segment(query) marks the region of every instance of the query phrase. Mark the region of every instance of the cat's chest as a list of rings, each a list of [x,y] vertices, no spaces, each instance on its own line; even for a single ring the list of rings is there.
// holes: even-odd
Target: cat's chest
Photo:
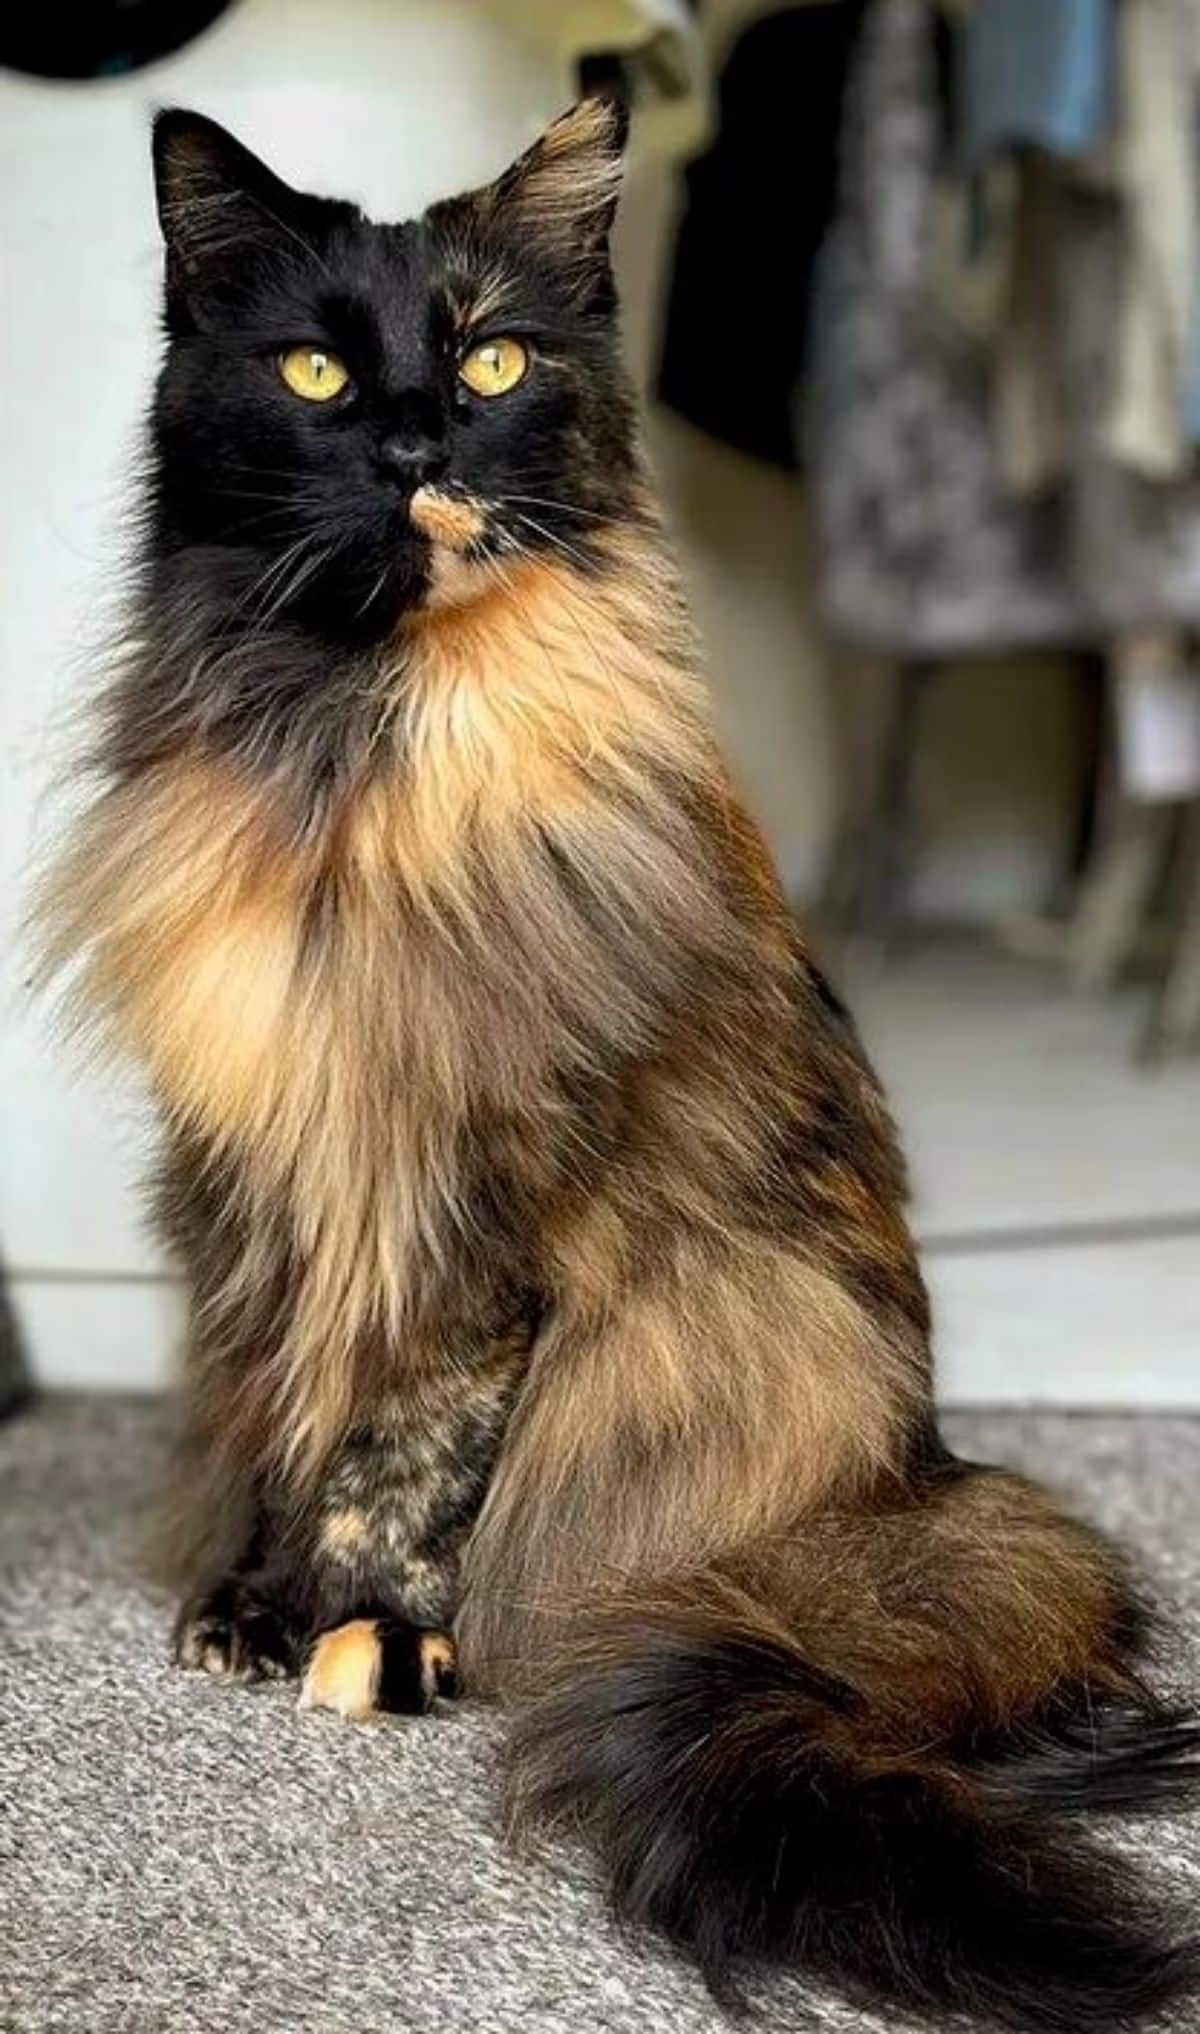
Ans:
[[[79,893],[63,900],[64,946],[89,955],[92,998],[114,1016],[123,1042],[144,1063],[170,1119],[278,1182],[308,1153],[354,1144],[418,1171],[438,1165],[464,1120],[546,1120],[560,1092],[611,1080],[615,1063],[652,1047],[662,1014],[694,975],[696,864],[690,834],[662,787],[696,776],[708,755],[706,731],[673,708],[654,671],[639,692],[621,672],[637,652],[623,636],[582,656],[574,604],[561,614],[553,575],[541,575],[518,608],[468,626],[435,628],[404,667],[405,687],[359,775],[323,806],[294,781],[272,784],[211,750],[192,750],[118,786],[98,810],[67,875]]]
[[[108,863],[104,921],[93,941],[93,967],[99,989],[172,1120],[261,1171],[282,1179],[303,1150],[355,1146],[366,1154],[382,1148],[384,1122],[395,1158],[412,1161],[453,1135],[456,1120],[529,1104],[551,1044],[545,1022],[551,1000],[531,950],[515,968],[497,855],[481,869],[477,827],[447,809],[420,813],[387,785],[369,789],[316,846],[291,847],[266,820],[247,789],[217,769],[192,767],[143,788],[137,813],[113,810],[100,858]],[[506,851],[516,865],[515,820]]]
[[[140,1051],[168,1108],[221,1144],[261,1158],[276,1152],[280,1166],[301,1139],[362,1137],[366,1120],[388,1110],[396,1121],[443,1113],[449,1095],[466,1104],[461,1035],[471,999],[471,980],[434,927],[411,910],[397,883],[380,872],[370,886],[326,873],[259,866],[252,855],[196,901],[185,922],[163,922],[141,992],[130,1009]]]

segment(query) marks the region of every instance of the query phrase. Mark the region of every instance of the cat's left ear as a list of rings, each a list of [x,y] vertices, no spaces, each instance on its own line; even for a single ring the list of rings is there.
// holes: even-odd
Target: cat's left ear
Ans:
[[[578,295],[589,295],[601,280],[610,280],[609,239],[621,188],[629,115],[617,100],[596,95],[584,98],[557,120],[490,188],[487,194],[495,214],[566,274]]]

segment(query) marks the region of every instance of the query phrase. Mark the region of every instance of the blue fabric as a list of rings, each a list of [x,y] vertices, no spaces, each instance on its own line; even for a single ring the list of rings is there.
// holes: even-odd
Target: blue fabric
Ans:
[[[962,33],[960,92],[961,141],[966,168],[977,169],[995,153],[1019,145],[1036,145],[1061,156],[1086,154],[1105,135],[1113,105],[1115,0],[977,0]]]

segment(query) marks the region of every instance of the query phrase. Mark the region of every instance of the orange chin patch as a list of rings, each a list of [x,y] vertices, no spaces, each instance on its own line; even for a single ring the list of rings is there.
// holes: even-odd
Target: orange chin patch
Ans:
[[[496,588],[495,569],[483,560],[475,560],[464,554],[440,545],[434,548],[423,608],[429,613],[468,607]]]
[[[410,504],[410,519],[418,530],[432,541],[457,552],[463,551],[484,533],[485,520],[482,510],[470,500],[445,493],[427,485],[416,489]]]

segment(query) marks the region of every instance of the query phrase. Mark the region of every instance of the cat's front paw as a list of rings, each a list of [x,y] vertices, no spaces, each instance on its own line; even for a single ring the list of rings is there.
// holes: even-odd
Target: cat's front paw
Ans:
[[[230,1580],[185,1606],[175,1626],[173,1652],[178,1665],[239,1682],[286,1678],[299,1671],[300,1645],[294,1625],[276,1608],[238,1580]]]
[[[348,1719],[361,1721],[380,1713],[416,1715],[427,1712],[438,1698],[454,1696],[458,1689],[453,1640],[446,1632],[416,1627],[402,1620],[384,1616],[359,1618],[319,1635],[312,1644],[298,1705],[303,1709],[327,1708]]]

